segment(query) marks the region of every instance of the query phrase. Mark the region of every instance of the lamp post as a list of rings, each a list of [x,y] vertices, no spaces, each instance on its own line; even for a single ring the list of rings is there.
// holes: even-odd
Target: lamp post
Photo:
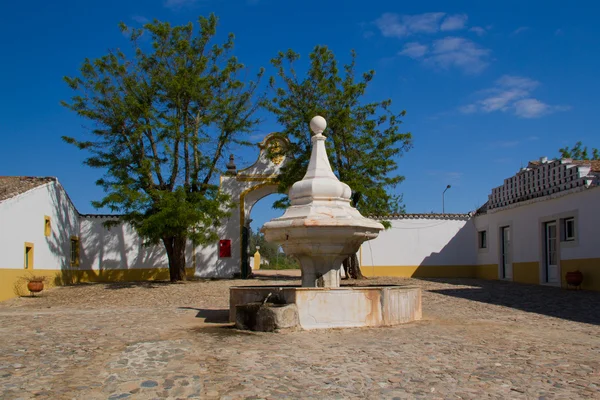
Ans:
[[[452,187],[448,184],[445,190],[443,191],[442,200],[443,211],[442,214],[445,214],[445,192]]]

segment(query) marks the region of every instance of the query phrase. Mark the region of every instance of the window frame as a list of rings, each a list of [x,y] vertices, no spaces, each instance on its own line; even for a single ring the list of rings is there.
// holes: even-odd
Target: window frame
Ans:
[[[478,232],[478,249],[482,250],[488,248],[487,243],[488,245],[487,230],[481,230],[479,231]]]
[[[575,217],[567,217],[561,219],[561,228],[562,232],[561,237],[561,241],[566,242],[573,242],[575,241],[577,237],[576,230],[576,224]],[[568,223],[571,223],[572,227],[572,233],[569,237],[568,232]]]
[[[70,241],[70,248],[69,257],[70,265],[76,267],[80,265],[80,241],[78,236],[71,236]]]
[[[26,270],[33,270],[34,268],[34,244],[31,242],[25,242],[24,245],[24,263],[23,268]]]
[[[52,229],[51,228],[51,217],[49,216],[44,216],[44,236],[48,237],[51,236]]]

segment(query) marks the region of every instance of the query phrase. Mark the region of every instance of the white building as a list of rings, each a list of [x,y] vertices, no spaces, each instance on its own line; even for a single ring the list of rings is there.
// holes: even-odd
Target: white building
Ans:
[[[516,175],[505,180],[503,185],[493,189],[486,204],[473,214],[449,215],[434,214],[402,215],[383,218],[391,220],[392,228],[361,247],[361,269],[366,276],[471,277],[566,287],[565,276],[567,272],[579,270],[583,275],[582,289],[600,290],[600,161],[548,160],[544,158],[520,170]]]
[[[542,160],[531,163],[491,192],[488,202],[473,214],[409,214],[380,217],[391,222],[392,228],[381,233],[377,239],[364,243],[359,252],[362,271],[367,276],[446,277],[475,277],[487,279],[501,279],[525,283],[565,286],[565,273],[579,269],[584,277],[582,288],[600,290],[600,211],[600,161]],[[47,276],[52,284],[93,281],[168,279],[168,262],[163,246],[145,247],[136,232],[125,223],[106,229],[103,223],[114,216],[80,214],[56,178],[0,177],[0,301],[24,293],[22,278],[30,274]],[[219,230],[220,241],[205,247],[188,246],[186,257],[189,276],[229,278],[251,268],[244,262],[244,234],[253,204],[278,189],[274,180],[283,163],[281,159],[271,160],[264,149],[281,139],[270,134],[262,143],[258,161],[248,168],[221,177],[221,187],[237,199],[239,203]]]

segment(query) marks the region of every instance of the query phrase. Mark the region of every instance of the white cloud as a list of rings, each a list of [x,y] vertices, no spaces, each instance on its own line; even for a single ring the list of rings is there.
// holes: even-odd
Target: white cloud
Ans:
[[[398,54],[415,59],[420,59],[424,64],[441,69],[457,68],[466,73],[473,74],[479,73],[489,65],[490,50],[479,45],[469,39],[461,37],[449,36],[424,43],[414,42],[405,43],[402,49]],[[384,37],[406,38],[412,35],[423,34],[433,34],[441,32],[465,29],[468,18],[467,14],[447,14],[443,12],[436,12],[413,15],[402,15],[391,13],[384,13],[374,22]],[[480,26],[470,29],[480,35],[484,34],[486,30]]]
[[[532,97],[531,93],[535,88],[539,86],[539,82],[525,77],[505,75],[498,79],[493,87],[480,92],[484,97],[474,103],[459,107],[459,111],[464,114],[471,114],[476,112],[489,113],[498,111],[505,112],[509,112],[521,118],[537,118],[554,112],[567,110],[571,107],[550,105]],[[535,140],[533,137],[529,140]]]
[[[470,32],[474,32],[475,33],[479,36],[482,36],[486,34],[488,32],[482,27],[477,26],[469,29]]]
[[[530,29],[529,27],[523,26],[516,29],[512,32],[513,35],[517,35]]]
[[[503,87],[514,88],[525,90],[532,90],[539,86],[539,82],[525,77],[514,76],[508,75],[504,75],[496,81],[496,84]]]
[[[457,14],[453,15],[450,15],[445,18],[440,27],[440,31],[448,31],[459,30],[464,29],[468,18],[467,14]]]
[[[143,16],[137,15],[135,15],[131,17],[132,19],[133,20],[141,24],[145,24],[149,22],[149,19]]]
[[[392,13],[385,13],[375,21],[376,26],[378,27],[384,37],[392,37],[403,38],[418,33],[434,33],[438,31],[440,27],[440,20],[444,17],[445,13],[441,12],[435,13],[427,13],[415,15],[400,15]]]
[[[399,54],[403,55],[416,59],[420,59],[426,64],[437,68],[448,69],[452,67],[458,68],[466,73],[477,74],[487,67],[490,50],[484,48],[467,39],[459,37],[447,37],[433,41],[431,49],[426,45],[416,42],[407,43]]]
[[[433,42],[431,51],[424,60],[427,63],[440,68],[447,69],[454,67],[462,70],[466,73],[477,74],[487,67],[490,50],[484,48],[480,46],[468,39],[459,37],[447,37]]]
[[[428,51],[428,46],[421,44],[417,42],[412,42],[405,44],[403,50],[398,54],[407,56],[413,58],[420,58],[424,56]]]
[[[200,1],[198,0],[165,0],[164,5],[166,7],[171,9],[175,9],[175,10],[194,5]]]
[[[536,118],[548,114],[559,111],[566,111],[571,108],[567,106],[554,106],[546,104],[536,99],[532,98],[528,98],[526,99],[520,100],[515,103],[515,114],[520,117],[525,118]]]

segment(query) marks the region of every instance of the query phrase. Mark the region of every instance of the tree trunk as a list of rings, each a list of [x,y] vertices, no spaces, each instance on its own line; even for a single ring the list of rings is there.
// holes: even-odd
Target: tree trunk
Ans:
[[[355,253],[343,260],[343,267],[347,278],[358,279],[366,279],[366,277],[362,274],[356,253]]]
[[[185,250],[187,241],[185,237],[165,237],[163,240],[167,253],[169,264],[169,273],[171,282],[186,280],[185,261]]]

